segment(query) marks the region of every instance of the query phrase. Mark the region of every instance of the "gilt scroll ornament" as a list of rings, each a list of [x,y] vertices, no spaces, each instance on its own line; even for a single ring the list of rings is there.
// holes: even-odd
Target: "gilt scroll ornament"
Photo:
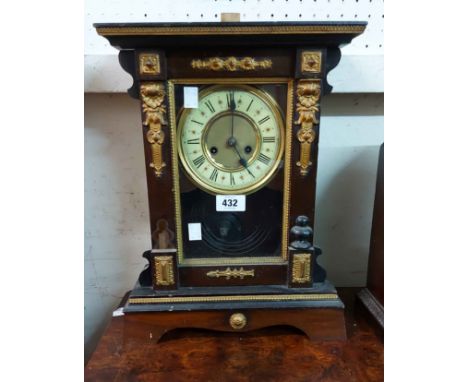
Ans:
[[[156,285],[166,286],[174,284],[174,275],[173,256],[158,256],[154,258],[155,272],[155,281]]]
[[[240,269],[231,269],[229,266],[227,269],[223,271],[217,270],[208,272],[206,276],[214,278],[224,277],[228,280],[232,278],[238,278],[243,279],[243,278],[248,276],[253,277],[255,276],[255,271],[254,269],[250,270],[244,270],[242,266]]]
[[[164,104],[165,92],[164,85],[161,83],[153,83],[146,83],[141,85],[140,90],[143,112],[144,114],[143,125],[149,127],[145,137],[151,146],[152,160],[150,166],[154,171],[156,177],[161,177],[163,173],[163,169],[167,164],[163,161],[162,150],[162,145],[165,139],[165,135],[162,129],[164,125],[167,125],[166,116],[166,108]]]
[[[257,60],[251,57],[238,58],[234,57],[223,58],[217,57],[213,57],[208,59],[200,60],[192,60],[191,65],[193,69],[203,70],[220,71],[249,71],[261,69],[268,69],[272,68],[272,61],[269,59]]]
[[[319,123],[317,115],[319,111],[319,101],[321,89],[319,81],[307,80],[303,80],[298,83],[296,94],[298,101],[296,105],[296,110],[299,116],[298,120],[294,123],[300,125],[300,128],[297,134],[297,138],[301,145],[300,154],[300,158],[296,165],[300,167],[300,174],[303,176],[307,175],[312,164],[310,159],[311,153],[311,147],[316,137],[316,133],[313,126]]]

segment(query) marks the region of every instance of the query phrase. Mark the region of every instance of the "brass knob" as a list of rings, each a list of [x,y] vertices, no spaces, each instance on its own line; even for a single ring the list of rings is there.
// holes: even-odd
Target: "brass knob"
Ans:
[[[229,320],[229,322],[232,328],[238,330],[243,328],[246,326],[247,320],[244,314],[240,313],[235,313],[233,314],[232,314]]]

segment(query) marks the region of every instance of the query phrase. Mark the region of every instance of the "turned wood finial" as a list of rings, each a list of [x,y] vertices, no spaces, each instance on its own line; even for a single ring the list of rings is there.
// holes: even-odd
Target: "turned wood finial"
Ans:
[[[301,215],[296,218],[295,225],[291,228],[290,233],[292,237],[292,241],[291,246],[296,249],[310,249],[312,246],[311,240],[312,241],[313,232],[312,228],[308,225],[309,221],[309,217]]]

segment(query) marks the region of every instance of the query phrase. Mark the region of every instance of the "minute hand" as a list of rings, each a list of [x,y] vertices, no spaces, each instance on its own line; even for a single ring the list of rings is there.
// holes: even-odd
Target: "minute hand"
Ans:
[[[229,97],[230,99],[229,106],[231,113],[231,137],[235,136],[234,135],[234,114],[236,107],[236,105],[233,92],[230,92]]]

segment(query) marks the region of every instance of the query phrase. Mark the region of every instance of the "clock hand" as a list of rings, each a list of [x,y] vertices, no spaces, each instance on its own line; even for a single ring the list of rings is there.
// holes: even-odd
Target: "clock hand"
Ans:
[[[236,105],[234,96],[234,92],[230,92],[229,95],[229,106],[231,113],[231,135],[228,140],[227,142],[228,146],[233,147],[238,155],[239,156],[241,165],[246,169],[251,176],[255,178],[255,177],[252,172],[248,169],[248,165],[246,160],[241,155],[237,147],[237,141],[234,136],[234,112],[236,108]]]
[[[244,163],[241,162],[241,163],[245,168],[250,175],[254,178],[256,177],[251,173],[252,172],[248,169],[247,164],[244,158],[243,161]]]
[[[255,177],[248,168],[248,165],[246,160],[240,154],[235,144],[233,146],[239,157],[241,159],[239,160],[241,164],[248,172],[251,176],[255,178]]]

